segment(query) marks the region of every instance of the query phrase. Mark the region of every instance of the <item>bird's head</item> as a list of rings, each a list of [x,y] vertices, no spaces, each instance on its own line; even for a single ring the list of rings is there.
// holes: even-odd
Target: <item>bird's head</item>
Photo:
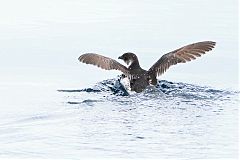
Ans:
[[[134,62],[138,62],[137,56],[133,53],[129,52],[125,53],[121,56],[117,58],[119,59],[121,59],[128,65],[130,65]]]

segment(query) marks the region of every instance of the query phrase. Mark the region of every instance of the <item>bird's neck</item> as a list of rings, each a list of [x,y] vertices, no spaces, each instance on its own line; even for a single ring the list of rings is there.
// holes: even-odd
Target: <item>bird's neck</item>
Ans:
[[[134,59],[136,60],[133,60],[131,64],[129,65],[129,69],[136,69],[141,68],[139,64],[139,63],[138,59]]]

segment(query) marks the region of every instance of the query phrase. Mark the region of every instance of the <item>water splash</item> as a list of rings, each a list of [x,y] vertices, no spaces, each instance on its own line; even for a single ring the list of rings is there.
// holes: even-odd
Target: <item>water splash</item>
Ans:
[[[193,106],[204,106],[204,109],[210,108],[219,104],[221,107],[223,103],[230,101],[232,97],[239,93],[233,91],[221,90],[205,86],[201,86],[179,82],[172,82],[164,80],[159,80],[157,85],[155,87],[151,86],[147,87],[143,92],[139,93],[127,91],[121,83],[119,78],[105,80],[98,83],[92,87],[83,89],[71,90],[58,90],[59,92],[72,93],[75,95],[68,97],[69,100],[66,102],[69,104],[81,105],[82,104],[89,106],[94,106],[94,104],[109,102],[110,103],[114,102],[114,105],[127,105],[150,106],[148,107],[155,106],[158,104],[164,106],[179,106],[180,109],[184,109],[181,104],[185,104]],[[86,94],[88,95],[81,96],[78,94]]]
[[[188,99],[212,99],[221,97],[223,95],[238,93],[238,92],[224,90],[220,90],[209,87],[190,84],[179,82],[172,82],[164,80],[159,80],[157,85],[154,87],[148,87],[141,93],[136,93],[131,91],[127,91],[124,86],[120,83],[120,81],[119,76],[118,78],[105,80],[102,81],[90,88],[79,89],[73,90],[57,90],[60,92],[70,92],[95,93],[101,93],[118,96],[128,96],[137,95],[135,94],[141,95],[154,94],[169,95],[177,97],[182,97]]]

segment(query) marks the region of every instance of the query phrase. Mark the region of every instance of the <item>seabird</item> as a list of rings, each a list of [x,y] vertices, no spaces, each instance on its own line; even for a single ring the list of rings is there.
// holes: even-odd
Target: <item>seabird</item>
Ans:
[[[115,60],[95,53],[88,53],[81,55],[78,59],[79,61],[87,64],[91,64],[106,70],[118,70],[122,72],[124,76],[128,78],[130,83],[130,87],[132,91],[138,92],[142,92],[147,86],[152,85],[157,85],[157,77],[163,74],[170,66],[175,65],[179,63],[185,63],[189,61],[193,60],[209,51],[213,49],[216,43],[212,41],[202,41],[204,42],[199,42],[191,44],[185,46],[163,55],[149,70],[145,70],[140,67],[139,62],[137,57],[134,53],[128,52],[117,58],[124,61],[129,66],[127,67],[121,64]]]

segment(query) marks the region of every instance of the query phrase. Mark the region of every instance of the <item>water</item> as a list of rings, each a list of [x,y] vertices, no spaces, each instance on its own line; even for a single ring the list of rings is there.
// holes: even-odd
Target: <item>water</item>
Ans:
[[[54,0],[31,1],[27,0],[17,1],[0,1],[0,120],[0,158],[13,159],[113,159],[117,158],[132,159],[238,159],[238,116],[239,95],[238,72],[238,47],[237,0],[201,0],[192,1],[188,0],[176,1],[145,1],[85,0],[76,1]],[[155,88],[151,87],[141,93],[135,93],[124,90],[118,81],[119,71],[105,71],[95,67],[79,63],[77,59],[84,52],[96,52],[115,59],[125,52],[133,52],[138,55],[141,66],[145,69],[149,68],[161,55],[184,45],[203,40],[212,40],[217,42],[216,48],[196,61],[171,67],[163,76],[159,77],[159,85]]]
[[[1,158],[58,158],[64,159],[93,158],[151,158],[194,159],[203,159],[236,158],[238,150],[238,133],[236,127],[238,124],[238,92],[222,90],[182,83],[175,83],[167,81],[160,81],[158,87],[148,89],[142,93],[132,93],[128,96],[120,89],[117,78],[103,81],[90,88],[70,90],[66,89],[57,91],[41,86],[24,87],[24,92],[19,88],[15,87],[12,91],[11,95],[21,98],[10,102],[8,107],[3,110],[6,114],[1,114],[0,133],[0,154]],[[29,97],[21,96],[22,92]],[[13,99],[10,96],[7,101]],[[9,86],[5,88],[9,91]]]

